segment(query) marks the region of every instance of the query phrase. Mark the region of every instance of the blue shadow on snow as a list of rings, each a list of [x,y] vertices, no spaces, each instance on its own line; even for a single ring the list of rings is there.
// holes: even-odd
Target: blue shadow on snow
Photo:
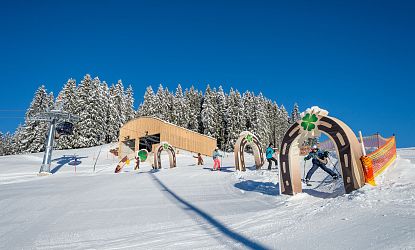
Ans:
[[[242,244],[249,249],[267,249],[267,248],[258,243],[248,239],[245,237],[235,232],[234,232],[205,212],[194,206],[181,198],[166,186],[154,175],[152,175],[153,177],[152,179],[160,186],[173,198],[183,205],[185,206],[184,210],[191,210],[199,216],[209,223],[226,236]]]
[[[247,180],[234,184],[235,187],[245,191],[254,192],[258,192],[266,195],[270,195],[275,196],[280,194],[279,189],[279,185],[271,182],[258,182],[250,180]]]
[[[62,157],[51,160],[54,162],[56,161],[58,165],[54,167],[51,171],[52,175],[53,174],[60,170],[65,164],[72,165],[78,165],[82,162],[78,159],[87,158],[89,157],[80,157],[72,155],[68,156],[64,155]]]

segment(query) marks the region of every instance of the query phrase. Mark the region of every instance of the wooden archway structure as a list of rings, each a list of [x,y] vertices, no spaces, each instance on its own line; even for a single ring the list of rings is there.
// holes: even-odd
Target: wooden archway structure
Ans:
[[[240,134],[240,135],[234,146],[235,164],[236,170],[245,171],[246,171],[244,156],[244,150],[246,146],[246,145],[250,145],[253,150],[255,160],[255,164],[257,169],[261,168],[264,164],[264,152],[260,142],[256,136],[250,132],[249,131],[245,131]]]
[[[176,167],[176,157],[174,149],[168,142],[161,142],[156,148],[154,152],[154,161],[153,168],[156,169],[161,169],[161,152],[163,151],[167,151],[169,156],[170,168],[172,168]]]
[[[347,194],[363,186],[365,182],[362,164],[360,160],[362,154],[357,137],[347,125],[338,119],[328,116],[328,112],[317,107],[313,107],[305,112],[301,120],[291,126],[285,134],[281,145],[280,158],[280,192],[289,195],[294,195],[302,192],[302,188],[300,170],[299,145],[304,139],[313,136],[318,136],[321,132],[327,135],[335,144],[341,167],[345,191]]]

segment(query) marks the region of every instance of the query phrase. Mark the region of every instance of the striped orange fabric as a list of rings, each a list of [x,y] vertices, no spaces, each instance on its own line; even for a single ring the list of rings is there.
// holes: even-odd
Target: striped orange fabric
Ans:
[[[395,136],[391,136],[383,145],[383,146],[366,156],[362,157],[362,162],[364,166],[366,182],[372,185],[372,174],[373,176],[373,184],[374,182],[374,178],[381,174],[382,172],[394,162],[397,156],[396,151],[396,143]]]

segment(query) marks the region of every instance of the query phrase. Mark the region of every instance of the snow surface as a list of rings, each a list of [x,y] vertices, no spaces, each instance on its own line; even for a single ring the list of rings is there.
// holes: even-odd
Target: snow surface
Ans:
[[[223,161],[223,171],[211,172],[213,161],[205,156],[205,166],[198,166],[190,153],[180,152],[177,156],[177,168],[167,169],[168,159],[167,154],[162,157],[163,170],[155,171],[145,162],[138,172],[133,170],[133,162],[119,174],[113,173],[118,160],[108,152],[113,145],[83,149],[54,151],[53,157],[52,176],[37,177],[43,153],[0,157],[0,249],[415,249],[415,148],[399,150],[397,162],[377,178],[378,187],[367,186],[350,194],[344,194],[341,180],[333,182],[322,170],[317,170],[313,178],[313,186],[294,196],[279,195],[278,169],[255,171],[253,156],[247,158],[247,166],[252,165],[245,173],[235,172],[232,154],[227,154]],[[74,153],[81,162],[76,168],[72,165]],[[96,160],[96,170],[93,174],[93,167]]]

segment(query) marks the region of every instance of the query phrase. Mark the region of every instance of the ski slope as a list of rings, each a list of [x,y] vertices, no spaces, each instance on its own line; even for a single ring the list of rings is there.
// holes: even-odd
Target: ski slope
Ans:
[[[213,161],[205,156],[205,166],[198,166],[190,153],[180,152],[177,156],[177,169],[167,169],[168,156],[163,154],[162,169],[155,172],[148,163],[141,164],[139,171],[133,171],[133,162],[118,175],[113,172],[118,160],[108,152],[113,145],[85,149],[54,151],[52,168],[53,176],[37,177],[43,154],[35,154],[0,157],[0,249],[415,249],[415,149],[399,149],[397,162],[377,179],[378,187],[367,186],[350,194],[344,194],[341,180],[333,182],[322,170],[317,170],[313,178],[313,186],[305,188],[304,193],[292,197],[279,194],[278,169],[257,171],[252,168],[243,173],[234,172],[233,154],[226,155],[223,161],[223,171],[211,172]],[[76,168],[69,164],[73,159],[76,154],[81,162]],[[253,157],[247,159],[247,166],[254,165]],[[96,172],[92,172],[96,160]]]

